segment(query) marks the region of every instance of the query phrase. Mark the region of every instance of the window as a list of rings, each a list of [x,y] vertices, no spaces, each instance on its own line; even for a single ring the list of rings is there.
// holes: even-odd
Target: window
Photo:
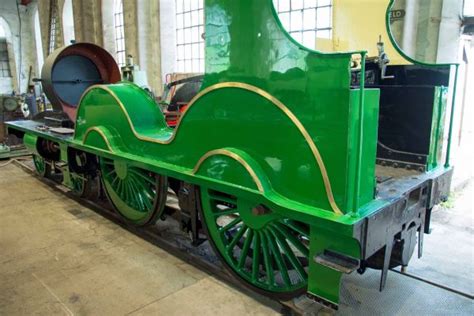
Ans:
[[[474,4],[473,2],[468,0],[464,0],[464,4],[463,13],[464,16],[474,16]]]
[[[316,38],[331,39],[332,35],[332,0],[273,0],[275,8],[279,15],[280,20],[283,26],[292,36],[296,41],[309,48],[314,49],[316,46]]]
[[[123,8],[123,0],[114,0],[114,17],[115,35],[116,57],[119,66],[121,67],[125,66],[126,61],[125,42],[124,31]]]
[[[6,33],[3,27],[0,24],[0,77],[11,77],[9,61],[8,54],[8,49],[6,37]]]
[[[65,0],[63,8],[63,15],[62,17],[63,25],[64,45],[70,45],[72,40],[73,41],[75,37],[74,28],[74,18],[73,11],[72,0]]]
[[[7,44],[7,42],[5,38],[0,38],[0,77],[11,77],[9,62]]]
[[[57,21],[57,1],[55,0],[51,0],[50,5],[50,25],[49,40],[48,55],[52,53],[55,50],[56,46],[56,40],[57,26],[58,28]]]
[[[44,61],[43,48],[41,34],[41,28],[39,20],[39,13],[37,9],[34,16],[34,26],[35,38],[37,54],[38,70],[37,74],[40,74]]]
[[[204,32],[204,5],[203,0],[176,0],[176,39],[177,47],[176,52],[177,72],[197,73],[204,73],[204,61],[205,55],[204,40],[202,35]]]
[[[51,20],[50,30],[49,47],[48,54],[50,54],[55,50],[56,34],[56,27],[57,25],[55,16],[53,16]]]

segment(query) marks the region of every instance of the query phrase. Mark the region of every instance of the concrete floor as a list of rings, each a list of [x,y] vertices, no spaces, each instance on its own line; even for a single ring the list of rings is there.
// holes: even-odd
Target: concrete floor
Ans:
[[[199,314],[206,315],[279,314],[278,304],[263,305],[257,296],[243,293],[132,234],[92,211],[65,197],[14,165],[10,165],[0,169],[0,315],[129,315],[184,315]],[[473,301],[457,294],[390,272],[386,290],[378,293],[379,271],[369,271],[363,275],[352,274],[345,277],[341,291],[340,315],[425,315],[474,315]],[[472,294],[473,277],[473,186],[469,186],[463,194],[458,194],[452,208],[439,208],[433,215],[433,234],[425,238],[425,255],[421,260],[413,259],[408,272]]]
[[[149,314],[172,315],[188,315],[193,314],[210,315],[277,314],[275,310],[268,308],[252,298],[239,292],[220,281],[126,231],[115,224],[73,201],[65,198],[16,166],[10,165],[0,169],[0,315],[145,315]]]
[[[436,207],[433,212],[431,225],[432,233],[424,237],[424,251],[423,256],[420,260],[416,259],[411,261],[407,269],[407,273],[435,282],[442,285],[468,294],[474,297],[474,185],[472,181],[460,192],[452,193],[450,200],[441,207]]]

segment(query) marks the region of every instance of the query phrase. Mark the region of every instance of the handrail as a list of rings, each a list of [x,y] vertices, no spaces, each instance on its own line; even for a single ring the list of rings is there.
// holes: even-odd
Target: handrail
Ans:
[[[356,216],[359,208],[359,200],[361,176],[362,155],[363,151],[364,125],[364,114],[365,92],[365,66],[367,51],[361,53],[361,61],[360,84],[359,107],[359,119],[357,141],[358,142],[357,149],[356,171],[354,192],[353,199],[353,207],[352,216]]]
[[[447,150],[446,154],[446,158],[444,166],[446,168],[450,167],[450,156],[451,152],[452,136],[453,131],[454,119],[456,100],[456,95],[458,76],[459,64],[455,64],[455,76],[454,81],[453,94],[451,108],[450,119],[448,137]]]

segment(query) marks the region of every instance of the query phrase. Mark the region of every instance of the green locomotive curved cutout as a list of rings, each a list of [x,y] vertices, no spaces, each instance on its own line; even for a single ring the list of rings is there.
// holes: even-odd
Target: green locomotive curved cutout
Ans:
[[[128,113],[138,113],[129,105],[121,101],[119,97],[108,87],[104,86],[95,86],[88,90],[101,89],[109,93],[121,110],[126,118],[130,129],[135,137],[142,141],[160,144],[171,144],[179,133],[180,127],[179,123],[175,131],[164,125],[164,119],[160,111],[156,111],[157,107],[153,104],[141,110],[143,114],[148,120],[145,122],[139,122]],[[303,137],[312,153],[320,171],[329,204],[332,210],[338,214],[342,214],[334,199],[330,181],[328,175],[323,159],[317,147],[306,129],[291,111],[281,102],[264,91],[260,89],[247,84],[235,82],[228,82],[214,85],[203,90],[192,100],[187,109],[191,109],[194,104],[202,97],[207,94],[220,89],[231,88],[235,88],[253,92],[264,98],[272,103],[286,115],[289,120],[295,125]],[[107,133],[98,127],[88,127],[88,124],[83,124],[81,116],[82,111],[79,111],[77,126],[82,127],[76,131],[76,137],[82,137],[85,145],[90,132],[97,132],[103,138],[108,149],[113,151],[109,138],[114,139],[105,135]],[[188,110],[184,113],[180,123],[186,121],[186,115]],[[138,132],[134,126],[143,126]],[[87,128],[84,134],[80,131]],[[155,122],[150,118],[157,118]],[[89,95],[86,92],[85,96]]]
[[[238,177],[242,176],[238,174],[239,168],[237,166],[228,160],[232,160],[241,165],[245,169],[243,171],[248,173],[255,187],[260,193],[264,193],[270,186],[262,170],[253,160],[249,155],[239,150],[231,148],[224,148],[222,149],[212,150],[204,155],[197,163],[192,172],[194,174],[200,174],[212,178],[222,180],[233,183],[234,182],[239,182]],[[243,184],[247,187],[251,187],[253,184]],[[217,161],[214,160],[223,155],[224,159],[221,158]],[[240,179],[241,182],[244,179]]]

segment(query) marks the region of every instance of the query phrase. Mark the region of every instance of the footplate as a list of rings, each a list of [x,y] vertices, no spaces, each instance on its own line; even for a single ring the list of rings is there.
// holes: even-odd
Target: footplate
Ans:
[[[314,257],[315,262],[324,266],[342,273],[349,274],[359,268],[359,260],[331,251],[326,250],[321,254]]]

